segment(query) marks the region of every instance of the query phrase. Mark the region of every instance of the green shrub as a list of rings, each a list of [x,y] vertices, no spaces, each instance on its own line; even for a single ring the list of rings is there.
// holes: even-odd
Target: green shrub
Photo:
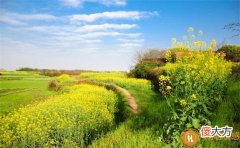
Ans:
[[[158,79],[159,76],[162,72],[161,66],[165,65],[165,64],[167,60],[165,56],[166,52],[165,50],[164,50],[151,49],[144,52],[138,52],[137,55],[137,59],[138,63],[136,65],[128,74],[129,77],[142,78],[144,78],[150,80],[151,82],[152,87],[157,91],[159,90]]]
[[[128,75],[132,77],[139,78],[147,78],[149,74],[150,71],[154,68],[158,66],[160,64],[149,62],[144,62],[144,61],[139,63],[133,68],[135,69],[132,69]]]
[[[48,86],[49,89],[52,90],[59,91],[61,89],[61,85],[56,82],[58,81],[54,80],[50,80],[52,81],[49,81]]]
[[[224,45],[226,46],[222,46],[219,50],[218,48],[218,52],[222,52],[226,53],[226,57],[224,57],[228,60],[230,60],[236,62],[240,62],[240,46],[234,45]]]
[[[43,75],[52,77],[56,76],[60,76],[62,73],[58,70],[54,70],[42,69],[44,70],[40,70],[40,74]]]
[[[144,78],[150,80],[153,88],[156,90],[160,89],[159,88],[159,85],[158,78],[162,71],[160,71],[162,70],[158,68],[163,65],[165,64],[163,63],[156,63],[143,61],[139,63],[133,68],[135,69],[132,69],[128,75],[130,77],[140,78]]]
[[[236,78],[236,79],[240,80],[240,63],[235,63],[232,68],[232,77]]]

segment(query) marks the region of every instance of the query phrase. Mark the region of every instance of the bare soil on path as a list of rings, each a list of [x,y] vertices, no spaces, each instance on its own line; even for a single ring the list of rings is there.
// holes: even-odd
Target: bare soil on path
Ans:
[[[139,113],[138,112],[138,107],[135,97],[132,96],[129,91],[115,84],[112,85],[120,92],[122,92],[125,97],[126,97],[129,104],[131,108],[131,111],[135,114]]]

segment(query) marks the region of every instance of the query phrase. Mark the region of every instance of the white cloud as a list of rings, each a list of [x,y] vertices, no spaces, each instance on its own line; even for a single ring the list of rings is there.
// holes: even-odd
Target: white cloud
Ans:
[[[73,7],[78,7],[82,6],[83,2],[83,0],[60,0],[63,5]]]
[[[72,8],[82,7],[84,3],[88,2],[97,3],[108,6],[125,6],[126,4],[126,0],[60,0],[61,4],[65,6],[74,7]]]
[[[118,45],[124,48],[132,48],[141,47],[143,45],[136,43],[125,43]]]
[[[158,12],[128,11],[114,11],[89,14],[74,14],[57,16],[41,13],[19,13],[6,10],[0,10],[0,23],[7,23],[0,30],[3,37],[8,37],[5,39],[0,39],[0,52],[4,52],[0,56],[4,57],[3,61],[5,61],[3,66],[8,67],[8,63],[11,63],[12,67],[17,67],[22,65],[39,66],[50,66],[48,67],[59,65],[66,68],[67,67],[75,64],[76,67],[80,65],[86,66],[92,57],[92,61],[97,61],[91,56],[94,55],[99,56],[99,59],[97,67],[102,66],[101,61],[103,56],[99,54],[113,53],[119,56],[119,64],[109,62],[114,66],[122,64],[124,68],[127,64],[127,58],[119,55],[119,53],[132,52],[136,49],[143,47],[144,40],[142,35],[139,31],[138,21],[130,23],[131,20],[139,20],[143,18],[158,15]],[[125,0],[102,0],[98,3],[108,6],[113,5],[119,5],[117,6],[125,5]],[[72,0],[67,0],[72,2],[77,8],[87,1]],[[104,59],[108,65],[109,63],[106,58],[110,57],[115,61],[116,57],[110,56],[104,58]],[[89,53],[89,55],[94,52],[98,53],[90,56],[80,53]],[[89,2],[98,2],[96,0],[86,0]],[[66,59],[68,60],[68,66],[62,66],[62,65],[66,64]],[[40,62],[31,62],[34,61],[41,61],[41,60],[45,61],[44,63]],[[81,58],[86,58],[86,64]],[[21,26],[12,26],[10,25],[23,25]],[[29,54],[31,58],[28,58]],[[122,58],[126,58],[123,61]]]
[[[139,33],[126,33],[128,32],[123,33],[115,30],[122,30],[131,29],[137,27],[137,25],[135,24],[102,24],[98,25],[86,25],[81,27],[73,26],[65,25],[67,26],[38,26],[26,27],[16,28],[12,28],[12,30],[17,31],[23,32],[26,31],[45,33],[50,34],[52,38],[53,38],[76,41],[76,40],[80,41],[87,38],[99,38],[108,36],[113,37],[117,37],[117,36],[130,38],[132,38],[128,40],[136,41],[138,41],[133,39],[140,37],[143,34]],[[94,41],[99,43],[99,39],[98,41]],[[83,43],[87,43],[89,41],[87,41]]]
[[[65,35],[77,34],[81,33],[81,34],[85,33],[101,31],[105,31],[122,30],[128,30],[133,29],[138,27],[138,25],[136,24],[97,24],[95,25],[89,25],[79,26],[69,25],[65,25],[53,26],[55,25],[49,26],[32,26],[17,28],[13,28],[13,30],[28,31],[36,32],[47,33],[55,35]]]
[[[78,24],[80,24],[93,22],[99,20],[119,20],[123,19],[130,20],[138,20],[142,18],[147,17],[153,16],[159,14],[156,12],[152,12],[132,11],[117,11],[105,12],[89,14],[76,14],[65,16],[56,16],[48,14],[39,13],[33,14],[22,14],[8,11],[4,9],[0,11],[0,22],[12,25],[26,25],[31,23],[31,21],[50,21],[54,20],[59,21],[62,23],[69,23],[70,27],[74,24],[80,25]],[[110,29],[129,29],[137,27],[137,25],[135,24],[111,24],[105,23],[107,24],[91,25],[93,26],[87,25],[83,29],[91,29],[98,28],[95,30],[100,30],[105,28]]]
[[[56,17],[52,15],[46,14],[22,14],[11,12],[5,10],[1,10],[0,13],[0,22],[12,25],[26,25],[27,23],[27,21],[39,20],[43,20],[46,21],[56,19]]]
[[[24,26],[20,28],[13,28],[13,30],[22,31],[29,31],[36,32],[47,33],[55,35],[68,35],[73,32],[74,29],[76,29],[76,27],[68,25],[51,25],[47,26],[46,25],[42,26]]]
[[[124,42],[132,42],[137,43],[144,42],[144,39],[128,39],[120,38],[116,40],[119,40],[117,41]]]
[[[16,19],[10,18],[8,16],[0,15],[0,22],[7,24],[14,25],[24,25],[27,24],[21,21]]]
[[[65,40],[61,42],[58,42],[51,40],[47,44],[43,43],[33,43],[35,42],[30,43],[25,41],[10,39],[12,38],[6,38],[4,37],[0,39],[0,52],[3,56],[6,52],[8,53],[15,54],[28,53],[28,54],[36,52],[46,52],[47,50],[50,54],[51,51],[59,52],[60,51],[65,53],[69,52],[69,53],[73,52],[90,53],[96,52],[99,48],[98,49],[99,46],[95,43],[99,43],[102,41],[100,40],[84,40],[84,39],[79,41],[75,40]]]
[[[94,39],[96,40],[81,40],[81,43],[86,44],[100,43],[103,41],[99,39]]]
[[[101,24],[97,25],[86,25],[79,28],[74,31],[77,32],[87,32],[100,31],[115,30],[123,30],[132,29],[138,27],[136,24]]]
[[[65,36],[57,36],[52,38],[55,39],[63,41],[80,41],[78,42],[84,41],[85,43],[90,42],[98,43],[102,42],[99,40],[104,37],[120,37],[118,36],[122,37],[137,38],[141,36],[143,34],[139,33],[129,33],[113,32],[89,32],[91,33],[79,34],[72,34]]]
[[[95,44],[100,43],[103,41],[100,39],[84,39],[83,36],[79,35],[73,35],[71,36],[66,36],[56,37],[52,37],[52,40],[57,40],[61,42],[71,42],[71,44],[80,44],[78,43],[83,44]]]
[[[159,15],[158,14],[157,12],[150,12],[132,11],[113,11],[111,12],[106,12],[90,14],[77,14],[69,16],[69,18],[72,23],[85,22],[93,22],[100,19],[122,19],[135,20],[139,20],[140,18],[147,17],[155,15]]]
[[[141,33],[128,33],[114,32],[90,32],[92,33],[87,33],[82,35],[82,37],[87,38],[94,38],[99,37],[110,36],[114,37],[121,36],[131,37],[133,38],[141,36]]]
[[[59,27],[61,26],[52,26],[48,25],[50,26],[26,26],[28,27],[24,26],[16,28],[12,28],[12,30],[21,31],[26,31],[41,32],[46,32],[51,33],[49,32],[54,32],[60,29]]]
[[[124,48],[118,51],[123,52],[125,53],[126,52],[131,52],[132,50],[133,49],[137,49],[143,46],[144,39],[137,39],[139,38],[135,39],[134,38],[132,39],[120,38],[116,40],[122,43],[118,45],[122,48]],[[124,50],[124,49],[128,49],[128,50]],[[130,48],[131,50],[129,50]]]
[[[18,40],[7,37],[1,37],[0,40],[0,52],[4,52],[0,54],[4,55],[3,56],[3,58],[5,54],[3,53],[7,52],[12,54],[13,53],[26,53],[31,54],[30,52],[38,51],[42,48],[40,47],[36,44],[29,42]]]
[[[89,44],[100,46],[98,45],[103,45],[107,42],[105,42],[106,37],[111,38],[111,37],[115,39],[116,40],[123,41],[128,42],[126,41],[133,42],[141,42],[144,40],[142,39],[138,39],[140,38],[142,34],[138,32],[133,33],[117,31],[115,30],[130,29],[138,26],[135,24],[100,24],[98,25],[85,25],[80,27],[71,25],[63,25],[57,26],[59,25],[53,26],[55,25],[49,26],[24,26],[15,28],[11,28],[12,31],[22,33],[28,33],[25,31],[30,31],[30,33],[36,35],[34,36],[38,36],[38,32],[42,34],[40,36],[44,35],[44,38],[40,37],[42,41],[43,44],[49,43],[49,44],[45,46],[57,47],[56,46],[64,48],[68,48],[72,46],[73,45],[81,47],[83,45],[91,45]],[[121,39],[116,39],[119,38]]]
[[[87,47],[79,48],[79,52],[80,51],[83,53],[93,53],[98,52],[96,51],[100,49],[98,47],[90,46],[85,46]]]
[[[103,4],[107,6],[113,5],[116,6],[125,6],[126,4],[126,0],[95,0],[98,1]]]

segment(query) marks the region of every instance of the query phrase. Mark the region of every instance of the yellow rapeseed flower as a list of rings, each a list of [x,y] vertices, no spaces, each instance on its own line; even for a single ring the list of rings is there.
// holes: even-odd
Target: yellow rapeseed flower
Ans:
[[[196,100],[197,99],[196,94],[192,94],[191,96],[192,100]]]
[[[17,111],[9,114],[5,117],[1,118],[0,123],[0,134],[0,143],[5,147],[16,147],[20,145],[27,148],[27,145],[38,145],[41,147],[45,146],[40,144],[55,144],[59,142],[47,138],[50,137],[57,140],[57,137],[51,137],[54,136],[60,136],[68,138],[73,141],[77,137],[71,139],[71,135],[76,135],[81,142],[82,135],[85,133],[79,132],[84,129],[85,132],[92,131],[94,130],[98,134],[102,133],[102,130],[106,130],[112,126],[114,119],[114,115],[116,108],[117,97],[114,92],[110,91],[103,87],[85,84],[81,84],[70,87],[68,92],[58,95],[41,102],[21,108]],[[11,128],[13,124],[17,128]],[[74,141],[78,143],[80,141]],[[78,131],[76,134],[76,130]]]
[[[181,99],[183,100],[180,100],[180,104],[182,107],[186,106],[187,103],[185,99]]]
[[[171,86],[166,86],[167,91],[168,90],[171,90],[172,89]]]

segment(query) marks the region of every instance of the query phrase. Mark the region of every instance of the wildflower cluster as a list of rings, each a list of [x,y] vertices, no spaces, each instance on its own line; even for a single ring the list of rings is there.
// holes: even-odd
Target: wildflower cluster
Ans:
[[[173,58],[172,56],[172,52],[169,50],[165,53],[164,58],[165,58],[167,62],[172,62]]]
[[[194,35],[194,29],[193,27],[189,27],[188,30],[188,36],[183,36],[183,41],[177,41],[177,39],[176,38],[172,38],[172,48],[166,52],[165,57],[167,60],[167,62],[172,62],[172,63],[176,61],[176,58],[180,57],[178,56],[182,57],[182,55],[188,55],[188,51],[207,51],[211,52],[215,50],[216,48],[216,40],[212,40],[208,46],[206,42],[201,40],[201,37],[203,33],[200,29],[198,32],[198,39],[196,39],[196,35]]]
[[[85,147],[85,145],[97,135],[107,131],[113,124],[117,98],[113,92],[101,87],[92,85],[83,84],[77,85],[68,88],[68,92],[55,96],[45,101],[24,107],[0,119],[0,145],[4,147],[76,147]]]
[[[151,86],[150,82],[148,80],[144,79],[128,78],[125,73],[121,72],[100,72],[96,73],[92,72],[85,72],[78,75],[81,77],[87,78],[91,80],[102,82],[112,83],[116,83],[118,85],[126,88],[131,87],[138,87],[138,89],[143,89],[150,88]]]
[[[177,39],[176,38],[172,38],[172,47],[173,51],[181,51],[198,50],[205,50],[207,48],[214,50],[216,47],[216,40],[212,40],[211,44],[207,47],[207,43],[206,42],[201,40],[201,36],[203,35],[203,31],[201,30],[198,31],[197,37],[196,39],[196,35],[194,33],[194,29],[193,27],[189,27],[188,30],[188,35],[184,35],[183,37],[183,41],[177,41]]]
[[[170,94],[172,90],[170,78],[171,77],[162,75],[159,77],[159,90],[162,95],[166,96],[170,95]]]

